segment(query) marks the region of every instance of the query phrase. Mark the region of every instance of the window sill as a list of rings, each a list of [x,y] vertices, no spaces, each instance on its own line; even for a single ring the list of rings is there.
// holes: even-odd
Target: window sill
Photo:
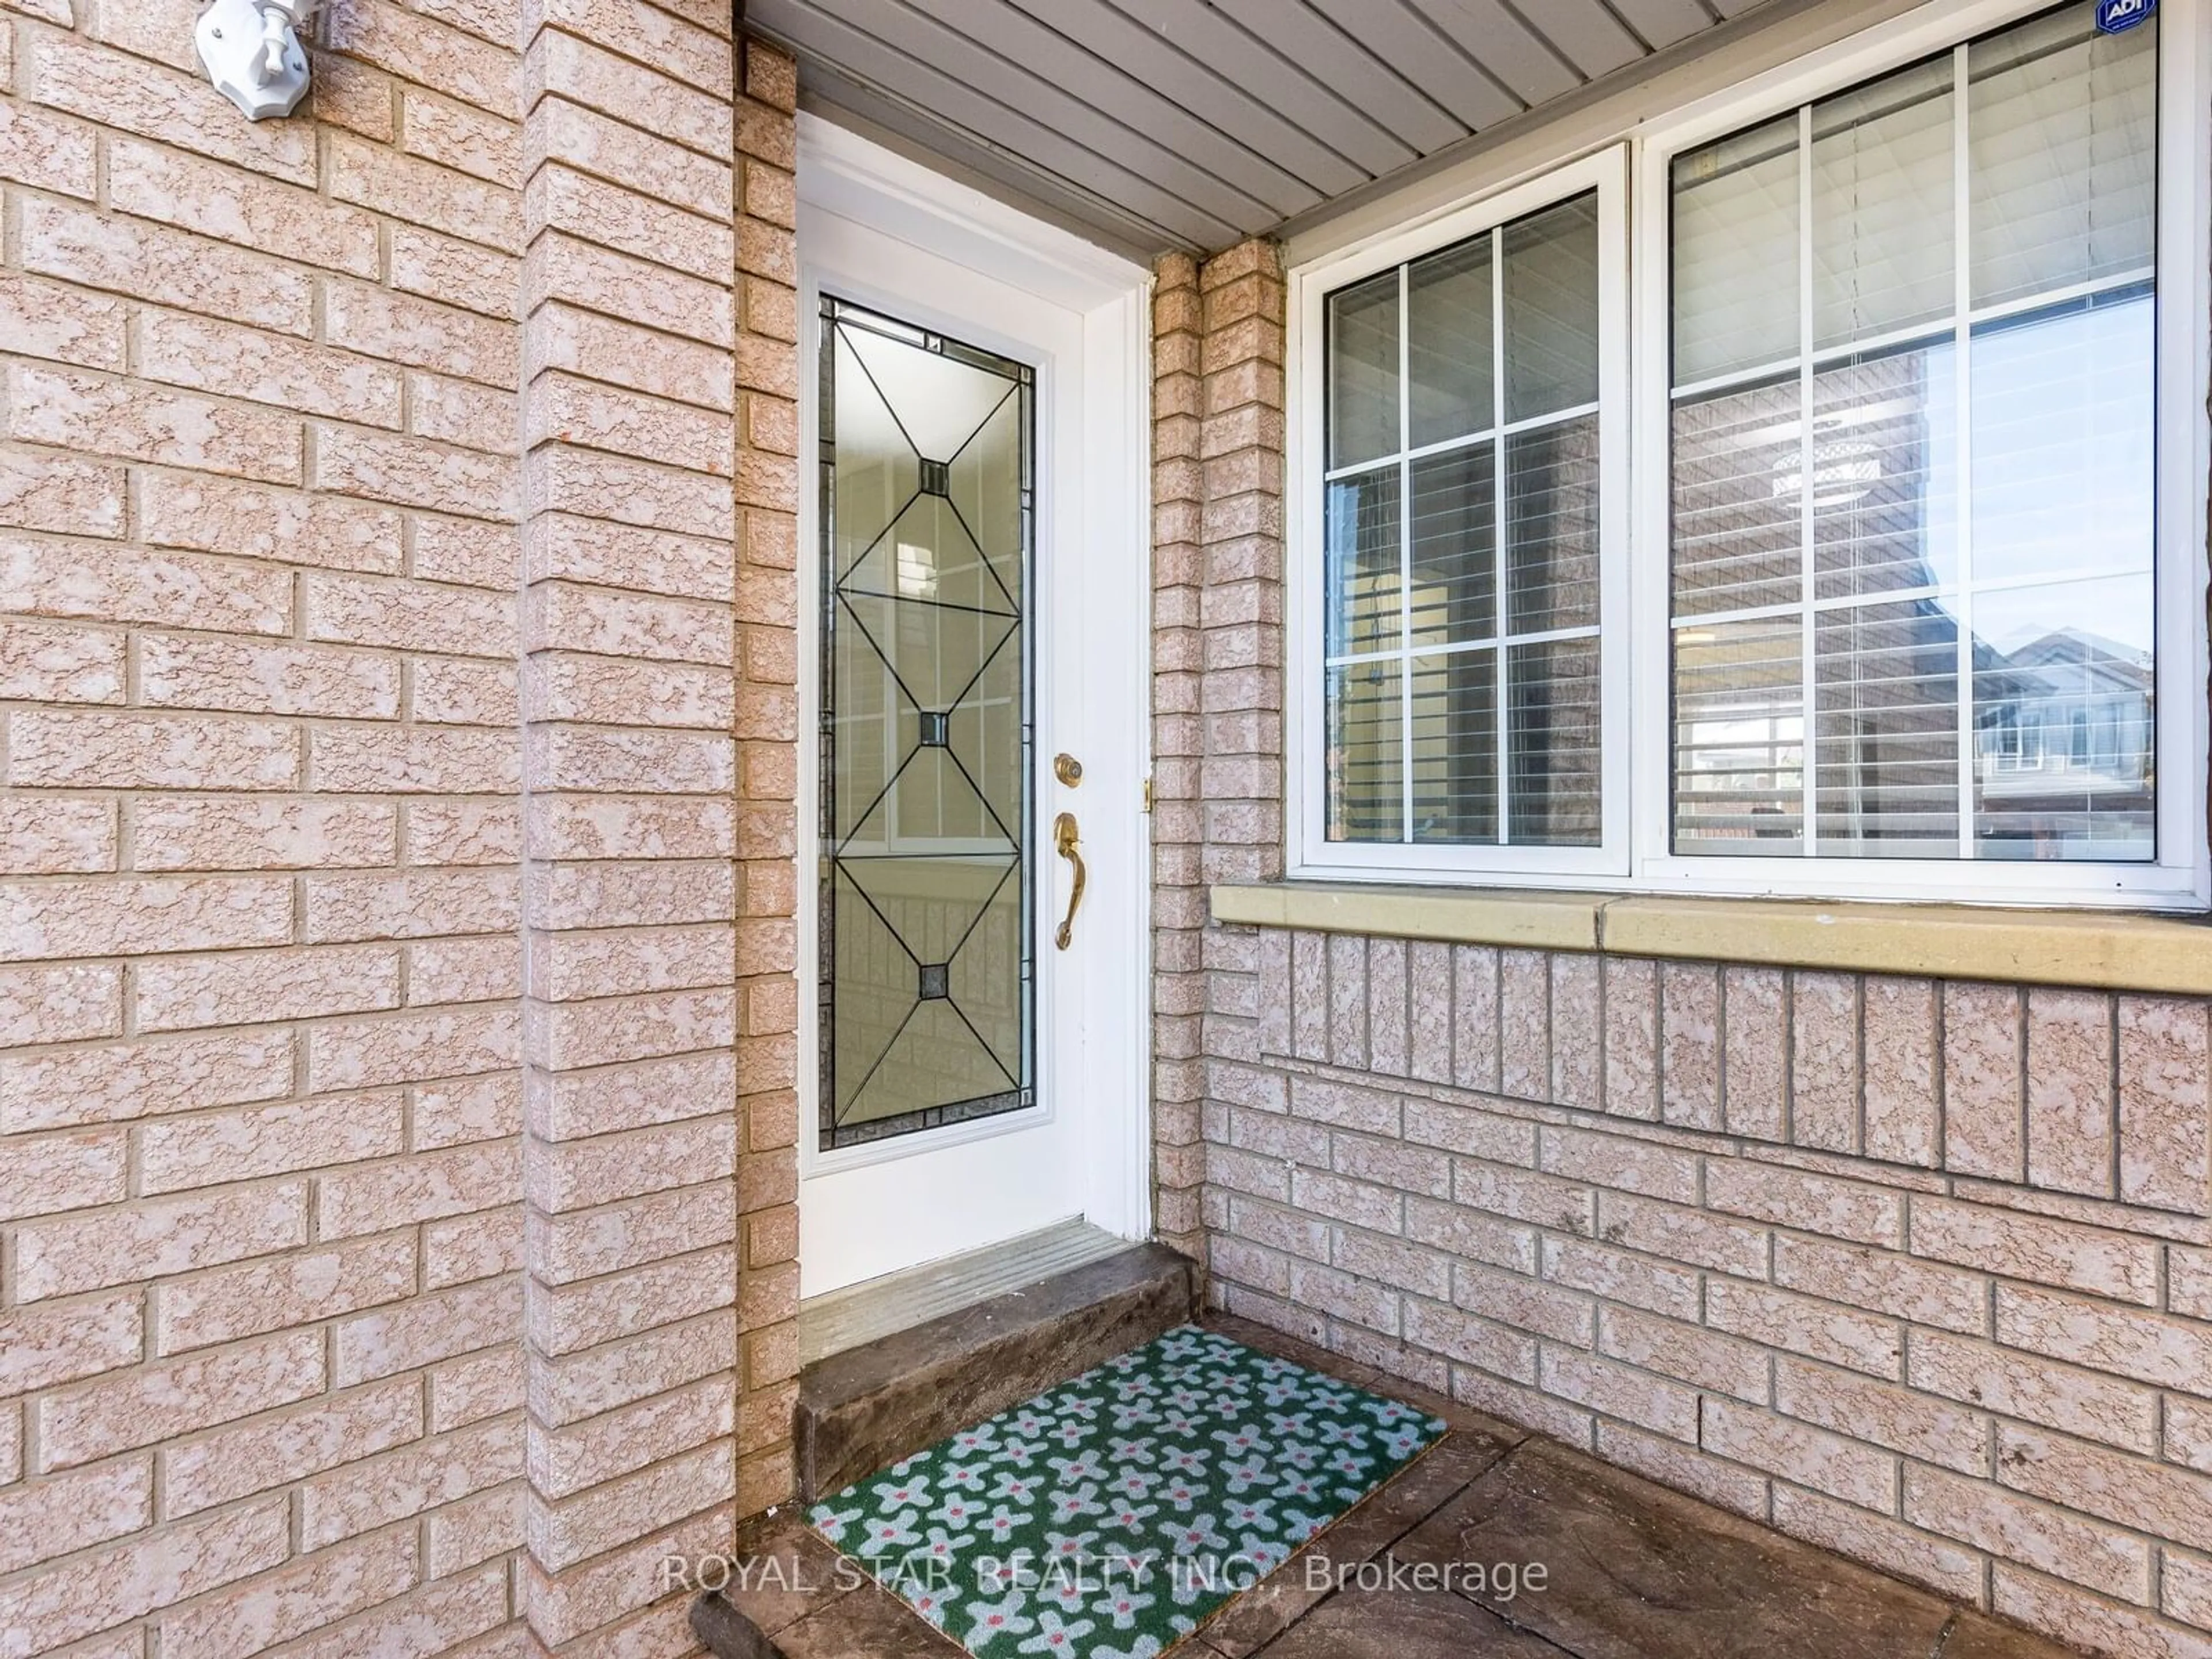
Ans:
[[[1826,903],[1790,901],[1284,883],[1261,885],[1216,885],[1210,890],[1212,915],[1219,922],[1530,949],[2200,995],[2212,994],[2212,927],[2191,919],[2087,911],[2039,911],[1937,904]]]

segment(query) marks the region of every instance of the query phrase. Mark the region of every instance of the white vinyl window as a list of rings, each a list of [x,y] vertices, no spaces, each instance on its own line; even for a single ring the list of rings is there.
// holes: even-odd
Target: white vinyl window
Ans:
[[[1673,843],[1677,854],[2148,861],[2155,857],[2154,672],[2157,21],[2110,35],[2081,3],[2034,19],[1674,158],[1670,520],[1674,725]]]
[[[1619,542],[1626,505],[1624,169],[1618,152],[1427,230],[1406,252],[1389,245],[1370,252],[1362,275],[1310,296],[1322,345],[1318,374],[1320,485],[1314,629],[1318,634],[1319,833],[1338,859],[1386,871],[1409,855],[1470,873],[1530,867],[1598,873],[1625,854],[1626,799],[1615,801],[1607,765],[1626,733],[1619,693],[1626,585]]]
[[[2204,893],[2204,150],[2195,109],[2203,14],[2189,0],[2124,17],[2091,0],[2041,9],[1990,1],[1922,13],[1633,134],[1633,191],[1607,189],[1617,160],[1580,163],[1427,228],[1297,275],[1304,414],[1294,623],[1295,867],[1302,873],[2001,902],[2201,905]],[[1632,212],[1637,252],[1632,380],[1608,297],[1624,271]]]

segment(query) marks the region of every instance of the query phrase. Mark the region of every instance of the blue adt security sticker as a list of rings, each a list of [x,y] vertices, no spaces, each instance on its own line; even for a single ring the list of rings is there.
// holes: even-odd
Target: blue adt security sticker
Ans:
[[[2105,33],[2119,33],[2141,24],[2156,14],[2157,0],[2099,0],[2096,10],[2096,27]]]

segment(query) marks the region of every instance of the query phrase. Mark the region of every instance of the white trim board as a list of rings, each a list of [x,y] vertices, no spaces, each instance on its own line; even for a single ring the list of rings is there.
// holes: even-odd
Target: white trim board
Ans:
[[[1119,301],[1139,287],[1149,292],[1152,274],[1146,267],[1027,214],[834,123],[802,111],[796,120],[801,197],[807,204],[856,221],[960,264],[969,264],[1069,309],[1086,313]]]

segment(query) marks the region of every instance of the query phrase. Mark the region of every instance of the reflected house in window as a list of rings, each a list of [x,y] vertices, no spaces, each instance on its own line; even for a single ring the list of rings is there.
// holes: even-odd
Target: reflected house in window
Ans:
[[[1817,378],[1809,488],[1815,558],[1811,628],[1799,602],[1764,618],[1681,628],[1675,635],[1687,690],[1677,707],[1685,799],[1695,802],[1697,835],[1705,842],[1780,842],[1794,852],[1804,794],[1802,659],[1811,651],[1815,697],[1814,797],[1821,849],[1935,856],[1956,853],[1960,724],[1957,683],[1960,613],[1991,619],[1972,632],[1972,787],[1980,855],[2030,859],[2111,855],[2112,847],[2085,837],[2085,825],[2129,825],[2147,837],[2152,822],[2154,667],[2151,653],[2079,627],[2036,627],[2011,646],[1996,631],[2020,613],[1997,593],[1963,605],[1955,584],[1955,463],[1951,453],[1953,354],[1947,342],[1824,369]],[[1698,580],[1759,600],[1801,589],[1807,442],[1795,419],[1796,380],[1677,408],[1677,453],[1699,461],[1678,471],[1677,501],[1693,501],[1698,532],[1734,566],[1723,578],[1705,561]]]
[[[1982,837],[2028,843],[2039,856],[2065,857],[2063,842],[2086,815],[2151,822],[2154,673],[2150,655],[2077,629],[2064,629],[2005,654],[1977,641],[1976,781],[1986,817],[2001,815],[1998,823],[1984,823]]]
[[[1952,577],[1955,469],[1948,453],[1950,349],[1907,350],[1823,371],[1811,441],[1810,504],[1816,553],[1812,626],[1796,605],[1765,621],[1681,629],[1675,636],[1692,690],[1707,675],[1722,689],[1678,706],[1686,796],[1696,802],[1698,835],[1709,842],[1795,841],[1804,787],[1800,659],[1809,647],[1814,659],[1816,818],[1822,844],[1877,854],[1886,841],[1917,857],[1951,851],[1957,834],[1960,722],[1956,680],[1960,599]],[[2079,857],[2084,823],[2151,823],[2154,663],[2149,653],[2075,627],[2039,630],[2009,649],[1980,629],[1973,634],[1972,784],[1979,851],[2011,857]],[[1678,409],[1677,444],[1704,463],[1679,475],[1677,489],[1698,498],[1698,526],[1735,563],[1730,584],[1778,592],[1803,584],[1798,547],[1806,475],[1795,380]]]

